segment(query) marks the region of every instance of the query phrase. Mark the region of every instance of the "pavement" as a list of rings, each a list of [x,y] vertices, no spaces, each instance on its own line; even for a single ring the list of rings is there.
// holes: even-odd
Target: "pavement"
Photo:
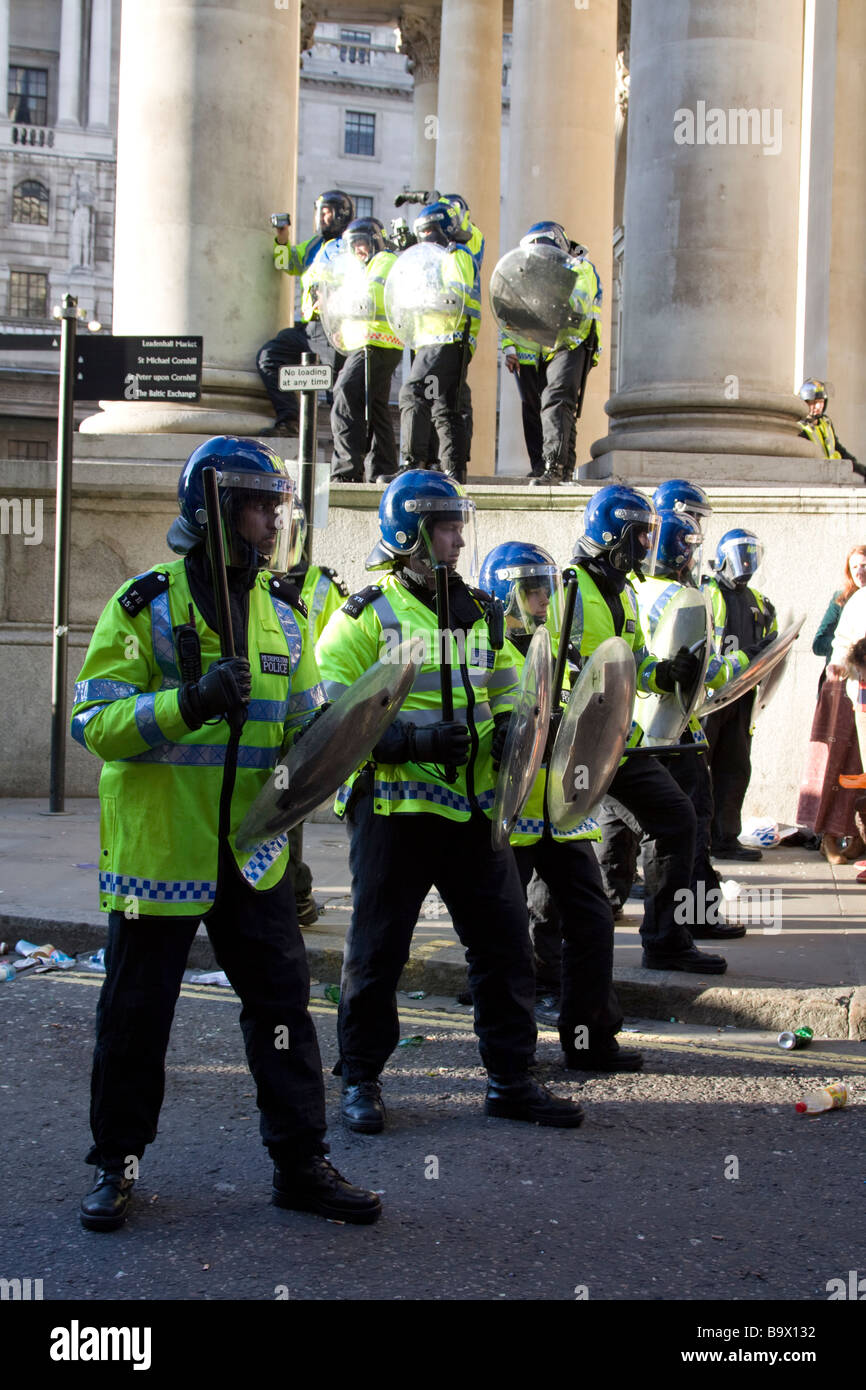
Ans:
[[[808,1025],[818,1038],[866,1040],[866,886],[857,884],[854,866],[834,868],[817,852],[782,846],[766,851],[760,863],[718,865],[724,877],[735,878],[743,891],[728,907],[729,921],[736,910],[748,928],[746,936],[723,947],[729,969],[723,977],[649,971],[641,967],[640,937],[641,903],[630,901],[616,927],[614,978],[626,1017],[776,1031]],[[92,953],[105,943],[107,918],[98,911],[97,880],[99,809],[96,799],[68,799],[64,814],[48,814],[47,803],[36,799],[0,799],[0,938],[12,947],[19,938],[51,943],[70,954]],[[315,897],[322,911],[318,923],[304,933],[312,978],[317,984],[338,983],[351,902],[347,836],[339,822],[334,818],[306,824],[303,855],[313,871]],[[444,905],[434,891],[425,902],[414,936],[411,956],[399,986],[402,990],[452,998],[466,987],[465,958]],[[201,927],[190,955],[190,965],[203,971],[216,966],[205,931]],[[702,947],[715,951],[715,942],[701,942]]]

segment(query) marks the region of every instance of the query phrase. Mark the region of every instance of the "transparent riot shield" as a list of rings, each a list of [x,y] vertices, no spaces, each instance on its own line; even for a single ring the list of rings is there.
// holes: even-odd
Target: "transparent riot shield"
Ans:
[[[318,303],[321,322],[330,343],[339,352],[346,355],[365,345],[369,324],[375,319],[375,304],[373,294],[368,285],[366,264],[351,251],[345,250],[327,263],[318,286]]]
[[[236,835],[239,849],[249,852],[291,829],[334,792],[366,758],[399,711],[424,661],[423,642],[417,638],[405,642],[385,660],[377,661],[317,719],[312,728],[299,739],[277,765],[248,812]]]
[[[463,319],[465,298],[463,281],[452,256],[442,247],[429,243],[419,243],[400,254],[387,277],[384,289],[385,312],[390,326],[406,347],[414,349],[440,341],[447,341],[451,335],[457,334]]]
[[[647,634],[647,643],[653,654],[661,660],[671,659],[684,645],[699,658],[699,669],[689,689],[678,687],[671,693],[638,695],[634,716],[644,732],[643,744],[648,745],[677,743],[704,696],[704,683],[711,652],[712,614],[709,595],[700,589],[682,588],[668,603],[651,638]]]
[[[547,627],[540,627],[535,633],[528,649],[513,710],[497,779],[493,810],[492,841],[494,849],[504,849],[508,844],[510,835],[528,798],[542,763],[549,727],[552,669],[551,645]]]
[[[548,812],[554,829],[571,830],[591,814],[606,793],[621,759],[632,723],[636,678],[634,654],[625,639],[613,636],[602,642],[585,663],[575,684],[555,741],[548,774]]]
[[[696,713],[702,718],[714,713],[753,689],[759,683],[765,683],[778,664],[786,658],[805,620],[805,614],[789,626],[751,662],[745,670],[717,690],[709,692]]]
[[[575,277],[576,260],[558,248],[544,245],[535,245],[527,248],[517,247],[499,260],[492,274],[489,291],[491,308],[499,326],[507,336],[534,349],[556,349],[580,329],[591,308],[587,296],[577,285]]]

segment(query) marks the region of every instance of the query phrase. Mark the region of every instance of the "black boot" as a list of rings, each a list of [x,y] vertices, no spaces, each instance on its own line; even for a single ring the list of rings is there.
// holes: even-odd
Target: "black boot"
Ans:
[[[545,1126],[570,1128],[579,1126],[583,1122],[584,1115],[580,1105],[570,1100],[555,1097],[542,1086],[532,1081],[524,1072],[518,1075],[506,1076],[489,1075],[485,1106],[485,1113],[489,1116],[530,1122]]]
[[[536,476],[529,479],[529,486],[558,486],[562,481],[560,465],[556,459],[546,459],[544,462],[544,471],[540,476]]]
[[[711,848],[711,858],[723,860],[730,860],[746,862],[757,862],[763,859],[761,850],[742,845],[737,838],[729,840],[715,842]]]
[[[673,955],[659,955],[643,950],[642,964],[645,969],[667,971],[680,971],[698,974],[724,974],[727,969],[727,963],[724,957],[701,951],[694,946]]]
[[[97,1231],[109,1231],[117,1229],[125,1223],[134,1180],[125,1177],[123,1169],[98,1168],[94,1186],[82,1200],[80,1206],[80,1222],[85,1229]]]
[[[272,1202],[281,1208],[314,1213],[328,1218],[353,1224],[371,1224],[379,1218],[382,1208],[379,1196],[375,1193],[352,1185],[336,1170],[324,1155],[314,1155],[296,1164],[274,1167]]]
[[[367,1134],[379,1133],[385,1128],[386,1111],[382,1100],[380,1082],[367,1080],[352,1084],[344,1080],[341,1108],[342,1117],[346,1127],[355,1132]]]
[[[570,1044],[566,1046],[563,1042],[564,1064],[567,1070],[590,1070],[608,1072],[636,1072],[643,1067],[643,1054],[637,1049],[621,1049],[615,1037],[604,1037],[591,1048],[579,1049]]]

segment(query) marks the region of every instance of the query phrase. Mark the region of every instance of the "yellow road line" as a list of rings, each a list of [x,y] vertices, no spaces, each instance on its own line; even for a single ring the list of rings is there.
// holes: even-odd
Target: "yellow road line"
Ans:
[[[712,1056],[780,1065],[801,1067],[807,1070],[826,1070],[830,1063],[850,1073],[866,1075],[866,1055],[862,1061],[833,1050],[835,1046],[849,1040],[839,1039],[824,1040],[814,1049],[800,1049],[794,1052],[785,1052],[768,1042],[766,1051],[750,1044],[722,1046],[710,1040],[629,1031],[627,1037],[641,1040],[642,1046],[670,1053],[681,1053],[693,1048]],[[401,1008],[400,1017],[403,1022],[433,1028],[447,1028],[469,1035],[473,1032],[471,1015],[439,1011]],[[239,1003],[237,995],[231,989],[183,982],[180,996],[228,1003]],[[53,971],[33,979],[52,979],[92,986],[100,986],[105,976],[91,976],[72,971]],[[336,1015],[337,1006],[327,1001],[313,998],[310,1002],[310,1013],[332,1017]],[[558,1037],[554,1029],[539,1026],[539,1035],[547,1038]]]

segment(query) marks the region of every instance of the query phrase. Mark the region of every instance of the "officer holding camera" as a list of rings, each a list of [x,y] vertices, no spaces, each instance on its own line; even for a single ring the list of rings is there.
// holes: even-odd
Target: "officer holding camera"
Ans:
[[[342,190],[326,190],[316,199],[314,216],[315,234],[305,242],[289,245],[290,219],[289,214],[273,214],[270,221],[276,231],[273,252],[275,269],[300,278],[302,291],[300,323],[281,331],[261,348],[257,357],[257,368],[275,410],[275,424],[259,432],[261,436],[297,435],[299,412],[296,393],[280,391],[279,375],[281,366],[301,363],[303,352],[313,352],[337,374],[345,360],[329,343],[318,319],[317,298],[317,283],[323,268],[339,250],[341,234],[356,215],[353,200]]]

